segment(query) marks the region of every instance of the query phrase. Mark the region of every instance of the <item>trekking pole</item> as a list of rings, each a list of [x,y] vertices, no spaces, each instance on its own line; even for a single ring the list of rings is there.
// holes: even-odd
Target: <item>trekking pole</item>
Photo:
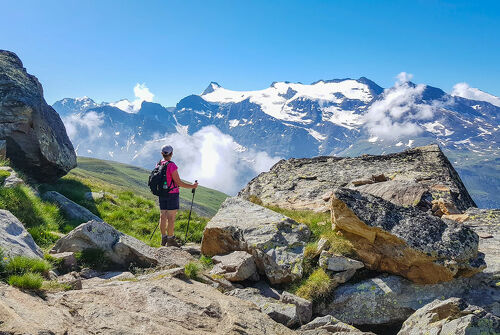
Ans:
[[[188,242],[187,241],[187,237],[189,228],[189,226],[191,215],[192,209],[194,200],[195,192],[196,189],[194,187],[192,190],[192,200],[189,213],[188,220],[188,225],[187,223],[185,238],[184,243]],[[197,183],[197,180],[195,180],[195,183]]]
[[[159,225],[159,222],[158,225],[157,223],[153,232],[150,237],[150,241],[149,239],[150,242]]]

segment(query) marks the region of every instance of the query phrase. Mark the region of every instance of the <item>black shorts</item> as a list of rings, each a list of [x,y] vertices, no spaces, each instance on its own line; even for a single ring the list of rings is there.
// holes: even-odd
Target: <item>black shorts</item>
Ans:
[[[159,199],[159,205],[161,210],[178,210],[179,208],[179,193],[170,193],[166,196],[160,196]]]

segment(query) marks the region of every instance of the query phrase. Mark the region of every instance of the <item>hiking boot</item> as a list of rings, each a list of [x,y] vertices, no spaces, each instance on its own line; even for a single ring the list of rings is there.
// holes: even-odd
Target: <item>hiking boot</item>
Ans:
[[[165,246],[166,245],[168,240],[168,236],[166,235],[164,236],[162,236],[161,245],[161,246]]]
[[[176,241],[174,236],[170,237],[167,237],[167,241],[166,244],[167,246],[171,246],[175,247],[180,248],[181,245]]]

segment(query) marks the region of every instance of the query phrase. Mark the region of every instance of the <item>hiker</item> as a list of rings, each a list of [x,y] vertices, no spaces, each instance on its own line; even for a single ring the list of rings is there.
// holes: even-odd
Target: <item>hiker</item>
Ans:
[[[196,181],[194,184],[187,184],[180,179],[177,165],[171,160],[173,153],[173,148],[169,144],[162,147],[161,153],[164,159],[159,162],[159,164],[163,165],[167,164],[166,171],[166,180],[164,188],[171,188],[167,195],[159,195],[160,217],[160,229],[162,236],[161,245],[180,247],[180,245],[175,241],[174,234],[174,227],[177,210],[179,209],[179,187],[194,189],[199,185]]]

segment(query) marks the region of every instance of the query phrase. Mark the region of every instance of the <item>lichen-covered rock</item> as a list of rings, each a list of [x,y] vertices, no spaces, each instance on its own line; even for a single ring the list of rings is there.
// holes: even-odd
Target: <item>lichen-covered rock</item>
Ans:
[[[211,274],[222,275],[226,279],[230,281],[243,281],[249,279],[258,280],[258,276],[256,266],[252,255],[244,251],[236,251],[229,254],[221,256],[214,256],[212,259],[215,265],[210,272]]]
[[[332,224],[350,240],[358,257],[370,269],[397,274],[419,283],[436,283],[450,280],[458,276],[469,276],[482,270],[486,267],[483,254],[478,253],[478,235],[468,227],[454,222],[446,222],[441,219],[412,207],[401,207],[381,198],[366,194],[350,189],[342,188],[334,191],[331,203]]]
[[[333,293],[331,298],[314,306],[314,314],[325,315],[331,315],[342,321],[356,326],[379,325],[393,325],[401,323],[417,310],[436,299],[446,299],[452,297],[459,297],[464,299],[469,303],[480,306],[491,313],[500,313],[496,304],[500,297],[499,288],[492,287],[490,282],[485,282],[483,277],[479,275],[469,278],[459,278],[445,283],[423,285],[414,283],[399,276],[389,275],[384,275],[354,283],[348,283],[338,286]]]
[[[245,251],[253,255],[259,272],[266,275],[272,284],[290,282],[302,277],[303,248],[310,235],[310,231],[306,225],[298,223],[287,217],[238,197],[233,197],[225,200],[218,212],[206,226],[204,232],[201,249],[202,253],[209,256],[226,254],[233,251]]]
[[[402,206],[416,206],[426,210],[431,207],[432,195],[429,191],[429,189],[421,184],[414,181],[390,180],[390,181],[375,183],[358,187],[355,189],[361,192],[371,194],[380,197],[397,205]]]
[[[300,324],[304,324],[310,321],[312,317],[312,302],[303,298],[297,296],[291,293],[285,291],[281,294],[280,301],[286,304],[292,304],[296,306],[296,310],[299,320]]]
[[[0,247],[3,251],[5,257],[24,256],[32,258],[43,258],[43,251],[37,246],[29,232],[25,228],[21,222],[11,213],[8,211],[0,209]]]
[[[23,185],[24,181],[20,178],[19,177],[15,170],[10,167],[6,166],[0,166],[0,170],[7,171],[9,174],[5,179],[2,186],[6,188],[11,188],[15,187],[19,185]]]
[[[436,300],[426,305],[418,310],[405,321],[398,335],[414,335],[437,334],[463,335],[474,334],[500,334],[500,318],[488,313],[479,307],[467,304],[463,299],[457,298],[451,298],[443,301]]]
[[[79,205],[57,192],[53,191],[49,191],[44,193],[42,197],[46,200],[57,204],[59,208],[63,211],[68,218],[82,222],[87,222],[91,220],[98,221],[102,221],[102,219],[97,216],[84,207]]]
[[[20,169],[27,175],[39,181],[51,182],[64,175],[70,170],[76,166],[76,155],[72,144],[67,135],[65,127],[56,111],[44,101],[42,87],[37,78],[27,73],[20,59],[12,52],[0,50],[0,140],[5,141],[6,155],[14,166]]]
[[[342,255],[338,255],[332,254],[326,251],[323,251],[320,256],[319,263],[320,267],[322,267],[328,270],[337,272],[341,271],[354,270],[360,269],[364,267],[364,264],[362,262],[346,257]]]
[[[80,225],[65,236],[59,239],[51,251],[51,253],[71,252],[76,252],[88,249],[101,249],[110,260],[116,264],[127,268],[132,264],[146,267],[158,265],[157,250],[130,236],[120,232],[108,224],[102,221],[90,221]]]
[[[260,290],[253,288],[247,288],[243,289],[235,289],[225,294],[236,297],[243,300],[250,301],[260,308],[261,312],[268,315],[271,319],[288,327],[294,327],[309,322],[310,318],[306,320],[300,320],[305,315],[300,313],[302,310],[293,303],[287,303],[260,295]]]
[[[356,158],[322,157],[283,160],[274,165],[269,172],[262,173],[251,181],[238,195],[248,199],[252,196],[259,198],[265,205],[275,205],[283,208],[316,210],[321,211],[328,210],[321,197],[335,188],[350,186],[355,187],[351,182],[360,179],[365,179],[369,176],[383,175],[391,180],[420,184],[425,189],[436,199],[441,198],[449,199],[461,212],[470,207],[476,207],[474,202],[470,196],[457,173],[446,157],[437,145],[430,145],[410,149],[400,153],[384,155],[364,155]],[[384,182],[364,186],[376,185],[375,188],[381,188]],[[419,188],[415,188],[413,192],[417,195],[413,199],[418,199]],[[396,196],[408,204],[405,196]],[[376,182],[370,177],[370,183]]]

